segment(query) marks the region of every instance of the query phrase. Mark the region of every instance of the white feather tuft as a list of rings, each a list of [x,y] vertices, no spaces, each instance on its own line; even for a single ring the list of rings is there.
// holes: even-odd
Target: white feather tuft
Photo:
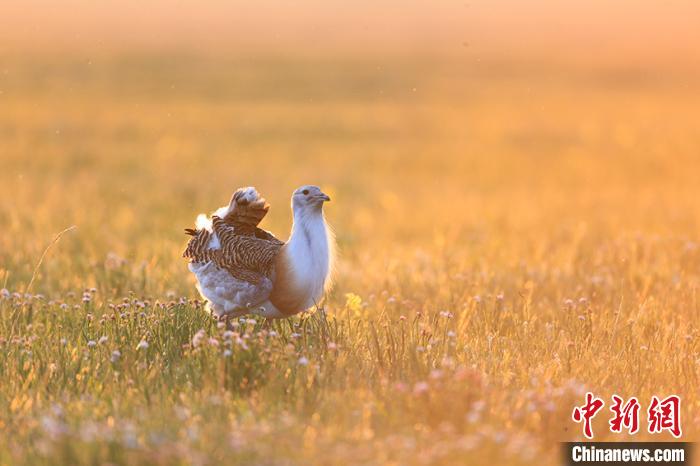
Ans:
[[[205,214],[202,213],[197,216],[195,224],[197,230],[198,229],[204,229],[211,232],[212,230],[212,222],[210,218]]]
[[[221,207],[212,213],[212,215],[215,215],[221,218],[223,218],[231,211],[230,206],[223,206],[225,207]]]
[[[242,198],[245,199],[249,202],[253,202],[259,199],[261,197],[260,196],[255,187],[245,187],[247,188],[243,188],[243,191]]]

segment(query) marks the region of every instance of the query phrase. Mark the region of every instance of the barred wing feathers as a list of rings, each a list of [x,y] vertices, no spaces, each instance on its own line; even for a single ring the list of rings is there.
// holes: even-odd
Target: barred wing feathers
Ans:
[[[218,211],[211,219],[211,226],[197,229],[185,229],[186,234],[193,236],[182,255],[192,263],[203,264],[212,262],[219,268],[226,270],[235,278],[257,285],[263,277],[271,278],[274,266],[274,259],[283,243],[273,235],[257,226],[269,209],[269,204],[260,196],[255,188],[239,188],[232,197],[229,206]]]
[[[221,244],[221,260],[225,268],[241,268],[271,278],[274,269],[275,259],[283,244],[280,240],[271,241],[254,237],[235,234],[235,229],[228,225],[219,216],[212,216],[213,228]]]

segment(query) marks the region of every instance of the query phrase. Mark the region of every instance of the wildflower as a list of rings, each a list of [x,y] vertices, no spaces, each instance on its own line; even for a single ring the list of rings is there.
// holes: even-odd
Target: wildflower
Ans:
[[[90,348],[94,347],[98,344],[93,340],[89,340],[91,341],[88,341],[87,346]]]
[[[98,343],[102,345],[102,344],[106,344],[108,341],[108,337],[104,335],[99,338]]]
[[[147,349],[149,346],[148,342],[144,340],[141,340],[137,346],[136,349],[139,350],[143,349]]]
[[[125,265],[127,261],[115,253],[113,252],[109,252],[106,257],[104,264],[107,270],[113,270],[121,267]]]
[[[111,357],[110,359],[112,363],[114,363],[118,362],[121,356],[121,354],[119,350],[114,350],[111,355]]]
[[[215,338],[211,337],[213,338],[209,338],[208,343],[211,346],[218,347],[219,345],[219,341]]]
[[[447,336],[450,338],[454,338],[456,336],[455,332],[450,330],[450,331],[447,332]]]
[[[223,356],[226,357],[230,357],[232,355],[232,351],[230,349],[226,349],[225,351],[224,349]]]
[[[413,391],[414,395],[419,395],[425,393],[429,390],[429,386],[427,382],[421,381],[422,382],[417,382],[414,386]]]
[[[307,358],[303,356],[298,359],[298,364],[302,366],[307,366],[309,362],[308,358]]]
[[[61,310],[65,310],[64,311],[68,309],[69,307],[69,305],[65,303],[64,303],[59,306]]]
[[[43,416],[41,419],[41,423],[43,430],[47,433],[50,438],[54,439],[58,438],[67,432],[67,428],[61,421],[49,416]]]
[[[474,449],[479,443],[479,438],[473,434],[468,436],[464,436],[458,439],[458,445],[462,450],[467,451]]]
[[[328,347],[329,350],[336,350],[337,348],[337,344],[334,342],[329,342],[327,347]]]
[[[0,290],[0,297],[5,298],[3,299],[9,298],[10,294],[10,293],[7,289],[3,288],[4,289]]]
[[[225,340],[229,340],[233,337],[234,333],[234,332],[228,330],[224,332],[223,335],[222,335]]]
[[[193,337],[192,342],[192,346],[195,348],[199,347],[206,336],[204,329],[200,329]]]
[[[66,338],[61,338],[60,340],[60,344],[63,346],[64,346],[68,343],[67,342]]]

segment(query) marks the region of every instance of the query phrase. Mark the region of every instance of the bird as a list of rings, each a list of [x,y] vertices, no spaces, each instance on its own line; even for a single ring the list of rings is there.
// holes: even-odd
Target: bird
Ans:
[[[239,188],[234,193],[228,205],[217,210],[210,216],[201,213],[196,219],[196,228],[184,229],[191,237],[182,256],[189,261],[188,268],[194,274],[200,294],[207,302],[207,308],[219,321],[251,314],[273,319],[289,317],[317,305],[325,293],[330,290],[335,259],[335,236],[324,215],[323,205],[331,199],[316,186],[304,185],[295,190],[290,198],[293,221],[291,232],[286,242],[279,240],[271,233],[257,226],[271,207],[254,187]]]

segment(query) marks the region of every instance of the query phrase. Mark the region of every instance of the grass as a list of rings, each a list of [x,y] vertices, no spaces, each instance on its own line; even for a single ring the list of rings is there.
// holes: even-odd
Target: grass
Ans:
[[[582,438],[581,427],[569,419],[587,389],[609,401],[610,394],[639,397],[644,411],[651,396],[681,395],[685,440],[698,437],[700,213],[696,76],[619,67],[584,70],[551,64],[491,63],[454,60],[225,59],[188,55],[75,57],[9,57],[0,76],[0,181],[4,193],[0,201],[0,321],[0,462],[4,464],[559,464],[559,442]],[[283,237],[290,227],[289,195],[296,186],[317,182],[333,199],[326,212],[337,233],[341,255],[335,289],[326,299],[327,323],[314,311],[264,328],[259,320],[243,320],[229,333],[206,316],[180,255],[195,214],[223,205],[237,186],[254,184],[273,205],[264,226]],[[607,408],[593,423],[598,440],[623,439],[607,431]],[[76,224],[51,247],[25,295],[40,256],[59,232]]]

